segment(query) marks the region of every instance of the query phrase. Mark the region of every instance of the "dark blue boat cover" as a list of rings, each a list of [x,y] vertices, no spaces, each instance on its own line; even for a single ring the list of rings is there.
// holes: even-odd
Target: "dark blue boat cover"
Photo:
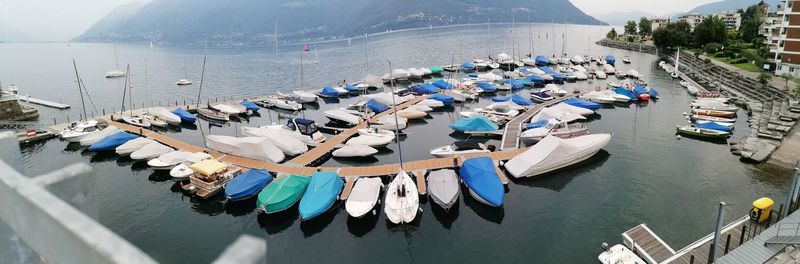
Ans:
[[[482,115],[473,115],[475,116],[461,119],[448,126],[452,129],[463,132],[464,131],[494,131],[499,129],[498,125],[491,121],[486,117]]]
[[[428,94],[432,94],[437,93],[439,88],[429,83],[422,83],[424,84],[414,86],[410,88],[411,92],[417,95]]]
[[[659,97],[659,93],[656,91],[658,90],[656,90],[651,87],[650,87],[647,92],[652,98],[657,98]]]
[[[527,77],[531,82],[536,83],[542,83],[546,80],[544,78],[538,75],[531,75]]]
[[[615,62],[615,57],[612,55],[607,55],[605,59],[607,64],[609,64],[613,66],[614,66]]]
[[[519,72],[524,74],[528,74],[531,72],[526,68],[521,68],[517,70],[519,71]]]
[[[245,106],[245,108],[252,111],[256,111],[259,110],[259,106],[254,103],[250,101],[243,101],[239,103],[241,104],[239,105]]]
[[[533,105],[533,103],[530,99],[523,97],[518,94],[513,94],[511,97],[512,102],[516,103],[517,105],[524,106]]]
[[[350,92],[355,92],[359,91],[357,87],[350,85],[346,85],[342,88]]]
[[[703,124],[699,124],[695,125],[695,127],[709,129],[727,132],[731,132],[732,130],[731,128],[717,123],[715,122],[710,122]]]
[[[181,121],[187,123],[194,123],[196,120],[196,116],[193,115],[184,109],[180,107],[179,107],[172,111],[172,113],[180,117]]]
[[[454,102],[455,101],[453,97],[445,94],[437,93],[428,98],[431,99],[439,101],[446,105],[452,105]]]
[[[512,87],[512,89],[520,89],[524,88],[524,83],[521,82],[521,81],[514,79],[504,79],[504,83],[510,84]]]
[[[261,169],[249,169],[248,171],[231,180],[224,188],[225,196],[230,200],[239,200],[251,197],[257,194],[273,180],[273,176],[265,170]]]
[[[536,96],[544,99],[548,98],[552,98],[552,96],[543,91],[539,91],[541,92],[532,92],[531,95],[536,95]]]
[[[537,122],[530,123],[526,125],[526,129],[532,129],[542,127],[548,123],[548,120],[546,119],[542,119],[544,120],[535,121]]]
[[[503,97],[497,96],[495,97],[493,97],[492,100],[494,102],[505,102],[511,100],[511,97],[507,96]]]
[[[646,93],[646,89],[641,84],[637,84],[633,90],[633,94],[638,97],[639,96],[642,94]]]
[[[326,86],[323,88],[321,93],[326,96],[332,96],[334,97],[339,95],[339,93],[337,90],[330,86]]]
[[[560,73],[555,73],[555,72],[550,75],[555,79],[553,80],[564,80],[565,76]]]
[[[466,75],[469,77],[472,78],[477,78],[478,74],[474,73],[470,73]]]
[[[538,66],[544,66],[548,64],[549,63],[549,59],[546,57],[542,55],[537,55],[535,59],[535,64]]]
[[[505,192],[504,187],[497,174],[495,168],[495,162],[489,157],[479,157],[465,160],[462,165],[459,172],[462,179],[469,188],[478,196],[493,206],[502,206]]]
[[[464,69],[470,70],[474,70],[475,68],[475,67],[472,63],[466,62],[464,62],[461,67]]]
[[[112,150],[128,141],[133,139],[138,138],[138,136],[124,132],[120,132],[113,134],[104,138],[89,146],[88,151],[101,151]]]
[[[496,92],[497,90],[495,86],[489,83],[484,81],[481,81],[477,83],[477,86],[485,92],[492,93],[492,92]]]
[[[432,83],[432,85],[436,86],[437,88],[444,89],[448,89],[446,90],[452,89],[454,88],[453,84],[451,84],[447,82],[444,80],[438,80]]]
[[[564,101],[567,104],[574,106],[592,110],[596,110],[602,107],[601,106],[601,105],[597,103],[591,102],[576,98],[570,98]]]
[[[369,99],[366,104],[369,109],[373,112],[377,114],[385,111],[389,109],[389,107],[388,106],[377,101],[373,99]]]
[[[626,89],[625,89],[621,87],[615,87],[614,90],[615,93],[619,94],[624,95],[630,98],[630,100],[636,100],[637,98],[636,96]]]
[[[306,126],[316,123],[315,122],[314,120],[299,118],[295,118],[294,121],[298,124]]]
[[[539,69],[543,71],[547,74],[551,75],[556,73],[552,68],[545,66],[543,67],[539,67]]]

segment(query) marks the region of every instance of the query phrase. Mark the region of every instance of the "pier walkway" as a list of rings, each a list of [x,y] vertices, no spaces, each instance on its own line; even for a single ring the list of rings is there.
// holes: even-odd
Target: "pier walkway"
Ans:
[[[500,150],[512,149],[519,148],[519,136],[522,131],[522,124],[529,121],[532,117],[544,108],[561,102],[574,96],[568,95],[545,103],[537,104],[530,108],[525,112],[517,116],[505,124],[502,135]]]

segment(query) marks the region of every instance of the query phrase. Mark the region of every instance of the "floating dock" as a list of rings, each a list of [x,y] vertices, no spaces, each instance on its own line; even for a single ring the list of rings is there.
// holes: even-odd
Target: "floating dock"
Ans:
[[[29,96],[25,96],[17,95],[19,100],[26,103],[34,104],[63,110],[64,109],[69,109],[70,105],[45,100],[41,99],[33,98]]]

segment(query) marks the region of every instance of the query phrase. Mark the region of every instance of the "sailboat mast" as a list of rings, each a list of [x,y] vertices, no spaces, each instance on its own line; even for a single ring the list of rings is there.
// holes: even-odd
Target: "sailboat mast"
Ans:
[[[277,61],[278,40],[278,26],[277,19],[274,24],[274,33],[275,41],[273,49],[273,59]]]
[[[533,58],[534,56],[533,42],[532,35],[532,24],[530,16],[530,12],[528,15],[529,21],[529,26],[528,24],[529,30],[529,39],[530,51],[530,55],[529,57]]]
[[[81,87],[81,83],[76,64],[75,60],[73,58],[73,64],[76,76],[77,83],[83,111],[84,117],[84,118],[88,119],[87,113],[86,111],[84,99],[83,95],[83,91]]]
[[[516,57],[514,41],[515,43],[514,34],[515,20],[515,16],[513,12],[512,13],[512,25],[510,31],[511,35],[512,53],[512,61],[514,60],[513,58],[515,55]]]
[[[402,150],[399,138],[400,129],[399,128],[399,122],[397,114],[397,104],[395,98],[396,94],[395,93],[395,83],[393,75],[391,61],[388,61],[389,68],[390,72],[390,83],[392,99],[393,107],[393,115],[395,120],[396,130],[395,136],[398,147],[399,162],[401,170],[403,170]]]
[[[303,63],[303,59],[305,51],[305,48],[303,48],[303,49],[300,53],[300,90],[303,90],[304,84],[304,78]]]
[[[196,107],[199,108],[201,97],[202,88],[204,83],[204,73],[206,65],[207,58],[207,54],[204,54],[203,66],[202,67],[200,84],[198,92],[198,95]]]
[[[680,54],[680,47],[678,47],[676,52],[675,67],[675,71],[673,71],[677,74],[679,74],[679,66],[680,60],[679,62]]]
[[[133,86],[132,85],[132,80],[130,77],[130,65],[128,64],[126,68],[126,75],[127,83],[126,85],[127,87],[129,103],[130,107],[129,111],[131,118],[133,115],[133,111],[132,113],[133,108],[132,91]]]
[[[114,69],[119,69],[118,56],[115,44],[113,45],[112,46],[114,51],[115,57],[115,62],[116,68]]]

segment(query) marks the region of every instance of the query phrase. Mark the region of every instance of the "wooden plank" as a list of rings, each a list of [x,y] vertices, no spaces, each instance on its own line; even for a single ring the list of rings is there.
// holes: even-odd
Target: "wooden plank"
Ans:
[[[509,184],[509,180],[505,173],[501,170],[499,166],[495,166],[495,169],[498,176],[501,182],[505,185]]]
[[[358,177],[346,177],[346,182],[344,188],[341,193],[339,197],[340,200],[346,200],[349,196],[356,181],[357,181]]]
[[[427,172],[427,170],[417,170],[419,171],[414,171],[413,173],[416,177],[416,181],[418,188],[418,190],[421,195],[425,195],[427,192],[427,188],[425,179],[425,175]]]

